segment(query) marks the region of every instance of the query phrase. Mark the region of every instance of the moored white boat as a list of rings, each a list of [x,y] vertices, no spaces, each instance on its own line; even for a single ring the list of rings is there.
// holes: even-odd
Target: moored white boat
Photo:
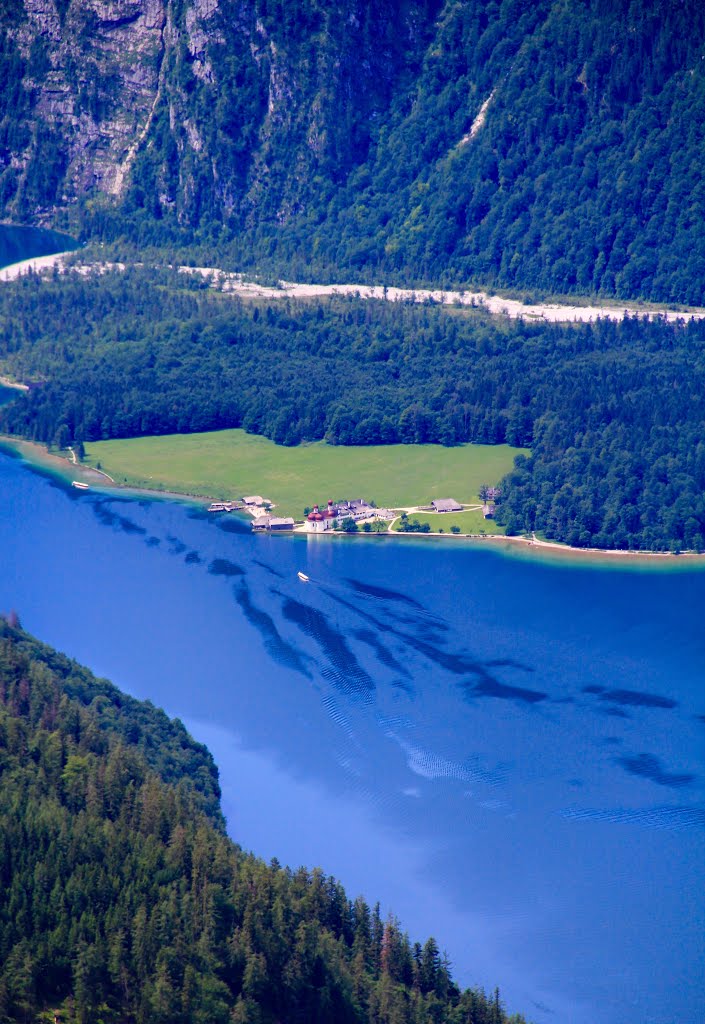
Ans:
[[[305,582],[309,582],[310,580],[309,576],[304,573],[300,570],[297,574],[300,580],[304,581]]]

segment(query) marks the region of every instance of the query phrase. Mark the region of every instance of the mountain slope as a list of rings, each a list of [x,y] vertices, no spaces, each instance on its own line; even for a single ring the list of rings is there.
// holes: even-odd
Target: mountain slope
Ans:
[[[7,111],[0,135],[0,208],[14,217],[49,215],[53,209],[91,196],[115,197],[129,212],[161,218],[173,212],[180,223],[192,225],[222,219],[239,223],[263,213],[277,221],[292,215],[314,191],[317,175],[334,184],[367,154],[373,123],[383,116],[392,95],[415,73],[438,0],[388,0],[374,5],[354,0],[333,3],[315,0],[303,6],[274,0],[14,0],[0,11],[0,66]]]
[[[185,1021],[200,1024],[330,1024],[411,1024],[431,1020],[440,1024],[510,1024],[497,995],[491,999],[476,991],[458,992],[433,940],[413,947],[392,918],[384,924],[362,899],[350,902],[339,883],[318,870],[293,872],[246,855],[224,835],[211,756],[160,711],[127,697],[0,618],[0,1022],[46,1020],[45,1010],[70,1024]]]
[[[312,0],[304,5],[278,0],[10,0],[0,11],[0,91],[5,113],[0,124],[0,216],[49,221],[63,210],[88,233],[168,244],[209,239],[241,261],[292,263],[314,275],[348,272],[405,280],[464,281],[565,292],[586,292],[694,303],[705,303],[705,242],[699,227],[705,217],[704,147],[705,117],[705,8],[696,0],[588,0],[570,5],[558,0],[383,0]]]

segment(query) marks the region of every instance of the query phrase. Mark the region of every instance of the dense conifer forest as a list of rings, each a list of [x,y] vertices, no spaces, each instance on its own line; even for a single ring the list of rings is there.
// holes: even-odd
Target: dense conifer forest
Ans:
[[[497,992],[489,997],[476,990],[459,991],[434,939],[412,944],[394,917],[385,920],[360,897],[352,901],[337,881],[318,870],[290,869],[249,856],[224,834],[216,771],[208,752],[153,706],[136,701],[23,632],[13,614],[0,627],[0,1022],[35,1021],[43,1010],[70,1024],[185,1021],[206,1024],[373,1024],[521,1024],[523,1017],[506,1015]]]
[[[532,448],[531,458],[520,457],[514,472],[502,482],[498,518],[512,533],[536,530],[578,546],[664,550],[705,549],[705,324],[629,319],[583,324],[530,323],[489,316],[481,311],[340,298],[316,303],[288,300],[247,302],[209,290],[187,275],[136,269],[126,273],[25,280],[0,291],[0,359],[18,378],[38,382],[29,393],[0,408],[0,428],[63,447],[73,441],[238,427],[288,445],[323,438],[335,444],[506,442]]]

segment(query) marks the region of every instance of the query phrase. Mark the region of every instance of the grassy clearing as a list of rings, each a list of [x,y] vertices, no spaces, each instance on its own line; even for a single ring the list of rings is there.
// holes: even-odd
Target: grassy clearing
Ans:
[[[366,497],[381,507],[425,504],[438,497],[452,497],[463,503],[478,502],[477,493],[482,483],[495,484],[512,467],[514,456],[523,450],[505,446],[466,445],[448,449],[438,445],[404,446],[335,447],[321,442],[287,448],[239,429],[218,432],[105,441],[86,444],[87,463],[94,466],[98,463],[117,483],[225,499],[257,493],[276,503],[279,514],[301,516],[305,507],[331,498]]]
[[[494,519],[486,520],[480,509],[456,513],[409,513],[409,521],[417,520],[421,524],[428,523],[432,532],[439,532],[439,530],[450,534],[452,526],[457,526],[461,534],[478,534],[482,532],[489,534],[504,534],[505,529],[497,524]],[[400,520],[396,520],[392,529],[399,530]]]

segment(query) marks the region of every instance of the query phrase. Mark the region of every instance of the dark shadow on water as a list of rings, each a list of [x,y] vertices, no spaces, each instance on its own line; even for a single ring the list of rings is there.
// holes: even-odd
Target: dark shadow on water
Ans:
[[[681,788],[689,786],[694,780],[695,776],[689,773],[671,773],[663,769],[658,758],[650,754],[642,754],[632,757],[618,758],[617,762],[629,773],[636,776],[645,778],[659,785],[675,788]]]
[[[535,671],[534,667],[510,658],[499,658],[486,661],[485,664],[488,668],[511,668],[528,673],[532,673]]]
[[[413,687],[407,682],[400,679],[396,679],[391,682],[392,687],[401,690],[405,693],[412,699],[415,695],[415,691]]]
[[[161,539],[155,536],[148,536],[145,541],[146,545],[150,547],[157,547],[161,545]]]
[[[678,702],[658,694],[652,694],[647,692],[625,689],[608,689],[595,685],[582,687],[582,692],[597,695],[600,701],[626,707],[641,707],[671,709],[678,707]]]
[[[372,649],[380,662],[392,670],[400,673],[408,679],[411,679],[411,673],[400,663],[389,649],[376,637],[374,633],[368,630],[361,629],[353,632],[353,636],[358,640],[367,645]]]
[[[660,695],[637,691],[618,689],[606,691],[600,695],[600,700],[624,706],[672,709],[678,707],[678,701]]]
[[[346,581],[355,591],[366,596],[407,604],[421,611],[425,610],[423,606],[415,599],[403,593],[382,587],[366,583],[362,581],[347,577]]]
[[[224,558],[216,558],[208,565],[208,573],[214,576],[234,577],[243,576],[246,574],[244,569],[240,566]]]
[[[218,529],[226,533],[244,535],[244,534],[251,535],[252,531],[250,524],[241,522],[238,518],[233,518],[229,519],[220,519],[215,523]]]
[[[446,635],[450,630],[450,627],[445,623],[427,618],[402,615],[397,615],[392,611],[389,613],[392,620],[406,627],[411,627],[419,637],[432,643],[443,643]]]
[[[114,511],[110,506],[118,503],[119,499],[111,499],[108,501],[98,500],[92,502],[92,507],[95,515],[102,524],[123,532],[127,534],[140,535],[146,535],[148,531],[145,527],[140,526],[130,519]]]
[[[323,588],[331,598],[373,626],[380,632],[392,635],[409,648],[420,654],[432,663],[456,675],[467,675],[472,674],[489,683],[495,681],[493,675],[489,673],[483,663],[463,652],[455,653],[444,650],[438,645],[401,630],[389,622],[382,622],[377,618],[363,611],[354,604],[331,591]]]
[[[468,697],[488,697],[514,701],[527,704],[537,704],[547,699],[548,693],[501,683],[495,680],[484,679],[476,684],[465,688]]]
[[[362,698],[367,702],[375,688],[375,682],[362,667],[348,645],[345,636],[331,626],[325,616],[319,610],[280,594],[283,599],[282,612],[284,618],[295,625],[306,635],[315,641],[327,659],[334,671],[331,679],[339,690],[350,697]]]
[[[286,578],[284,574],[270,565],[258,559],[252,559],[252,563],[260,567],[270,574],[280,579],[284,579]]]
[[[305,663],[306,655],[298,650],[282,638],[271,616],[253,604],[249,589],[243,580],[234,590],[234,596],[248,622],[258,630],[262,639],[265,649],[271,658],[278,663],[299,672],[308,679],[312,679],[312,675]]]
[[[172,535],[168,535],[166,538],[170,546],[169,551],[170,554],[177,555],[183,554],[187,549],[187,545],[178,538]]]
[[[192,550],[188,551],[184,558],[184,562],[187,564],[202,564],[202,558],[196,550]]]
[[[608,706],[606,707],[601,707],[597,710],[606,716],[627,719],[632,717],[622,708],[618,706]]]
[[[394,621],[404,626],[412,627],[419,637],[430,642],[442,642],[444,634],[448,632],[450,627],[444,622],[428,610],[418,601],[403,593],[351,578],[346,578],[352,589],[358,594],[366,598],[373,598],[381,602],[397,603],[409,606],[421,613],[420,615],[410,615],[400,614],[392,607],[387,607],[384,612]]]

